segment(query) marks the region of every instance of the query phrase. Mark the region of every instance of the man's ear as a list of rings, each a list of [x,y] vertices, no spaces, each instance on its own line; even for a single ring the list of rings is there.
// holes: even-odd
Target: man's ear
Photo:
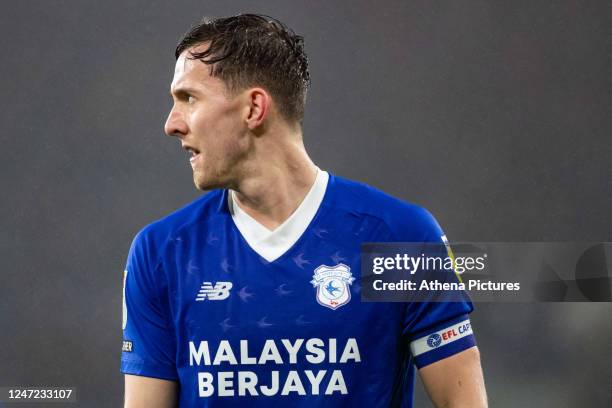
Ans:
[[[272,102],[271,97],[267,91],[262,88],[256,87],[248,89],[246,96],[248,102],[249,108],[248,114],[246,120],[248,126],[250,130],[254,130],[256,128],[261,126],[270,113],[271,104]]]

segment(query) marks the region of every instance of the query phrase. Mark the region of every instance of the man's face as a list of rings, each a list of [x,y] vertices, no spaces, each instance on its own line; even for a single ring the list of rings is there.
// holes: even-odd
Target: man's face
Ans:
[[[236,182],[240,176],[241,164],[248,153],[251,144],[245,119],[248,115],[249,107],[240,95],[230,96],[223,81],[209,75],[210,67],[198,60],[190,59],[189,50],[185,50],[177,60],[171,88],[171,92],[174,104],[165,124],[165,131],[168,135],[178,137],[183,147],[191,153],[190,161],[193,171],[194,182],[197,188],[203,190],[224,187]],[[203,45],[192,48],[191,50],[202,51],[207,47]]]

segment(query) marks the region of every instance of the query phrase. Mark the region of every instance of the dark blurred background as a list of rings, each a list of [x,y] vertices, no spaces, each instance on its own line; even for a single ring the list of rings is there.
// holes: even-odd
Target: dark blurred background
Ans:
[[[131,239],[141,227],[196,198],[187,157],[176,140],[163,135],[163,124],[171,103],[168,93],[174,65],[173,49],[180,36],[204,15],[216,17],[256,11],[279,18],[305,37],[312,78],[304,128],[306,147],[322,169],[371,184],[432,211],[452,241],[612,241],[612,194],[610,156],[612,149],[612,4],[608,1],[394,1],[296,2],[274,1],[172,2],[150,1],[22,1],[3,4],[0,16],[1,152],[0,385],[78,386],[79,407],[121,406],[124,382],[119,370],[121,335],[121,291],[123,267]],[[524,304],[478,304],[472,318],[481,350],[491,407],[612,407],[611,303]],[[430,407],[421,389],[416,406]]]

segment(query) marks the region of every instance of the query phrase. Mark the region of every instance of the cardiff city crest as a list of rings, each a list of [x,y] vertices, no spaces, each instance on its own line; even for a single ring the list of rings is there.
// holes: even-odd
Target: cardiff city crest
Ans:
[[[350,271],[350,267],[341,263],[333,267],[322,265],[314,270],[313,280],[311,282],[317,290],[316,298],[318,303],[334,310],[348,303],[351,299],[351,295],[349,285],[351,285],[355,279]]]

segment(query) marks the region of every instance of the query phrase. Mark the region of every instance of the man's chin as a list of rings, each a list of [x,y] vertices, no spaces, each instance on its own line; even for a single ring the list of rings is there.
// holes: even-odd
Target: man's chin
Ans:
[[[225,186],[217,180],[208,180],[203,178],[199,178],[194,176],[194,184],[196,188],[197,189],[201,191],[210,191],[215,189],[224,188]]]
[[[194,180],[194,184],[197,190],[204,191],[209,191],[215,188],[211,185],[207,183],[197,182],[199,181]]]

